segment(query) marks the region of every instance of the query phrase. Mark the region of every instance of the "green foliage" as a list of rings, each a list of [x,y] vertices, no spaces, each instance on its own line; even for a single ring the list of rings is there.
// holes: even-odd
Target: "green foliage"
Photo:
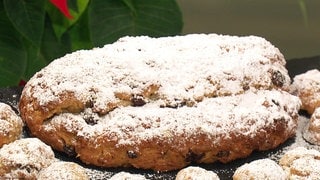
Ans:
[[[81,49],[89,49],[116,41],[120,37],[128,35],[134,36],[141,35],[146,35],[154,37],[174,35],[180,34],[182,29],[182,16],[176,1],[172,0],[159,0],[155,1],[141,0],[68,0],[69,11],[74,19],[67,19],[56,7],[51,4],[49,0],[0,0],[0,87],[11,86],[17,86],[20,80],[27,80],[34,74],[53,60],[73,51]]]
[[[171,0],[161,0],[157,1],[143,0],[129,0],[117,1],[93,0],[89,8],[89,17],[93,17],[89,21],[90,36],[94,45],[100,46],[107,42],[115,41],[119,37],[126,35],[143,35],[147,34],[151,36],[161,36],[172,35],[180,33],[182,25],[181,21],[176,21],[182,17],[180,13],[177,9],[175,1]],[[107,11],[109,13],[103,13]]]

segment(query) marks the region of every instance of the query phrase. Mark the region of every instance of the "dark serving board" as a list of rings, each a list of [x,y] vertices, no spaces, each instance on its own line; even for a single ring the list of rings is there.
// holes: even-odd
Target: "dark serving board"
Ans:
[[[218,174],[221,180],[228,179],[232,179],[232,176],[237,167],[238,167],[245,163],[250,162],[257,159],[268,158],[278,161],[285,152],[295,147],[302,146],[315,149],[320,150],[320,146],[311,145],[305,141],[302,137],[302,132],[304,127],[307,122],[309,117],[305,114],[301,114],[297,133],[295,137],[290,139],[283,144],[277,148],[272,150],[260,152],[253,152],[249,157],[242,159],[237,160],[226,164],[219,163],[205,164],[190,164],[194,166],[199,166],[206,169],[211,170]],[[106,179],[110,177],[114,174],[118,172],[124,171],[136,174],[140,174],[144,175],[147,179],[175,179],[177,171],[165,172],[156,172],[148,170],[143,170],[132,168],[101,168],[84,164],[79,160],[59,152],[55,152],[58,159],[65,161],[71,161],[76,162],[85,167],[91,179]],[[320,57],[311,57],[313,58],[295,59],[288,61],[287,66],[288,71],[291,78],[293,78],[295,75],[303,73],[311,69],[320,69]],[[9,88],[0,88],[0,101],[8,104],[12,106],[14,110],[18,113],[18,105],[22,87],[11,87]],[[28,131],[25,128],[24,137],[29,137]]]

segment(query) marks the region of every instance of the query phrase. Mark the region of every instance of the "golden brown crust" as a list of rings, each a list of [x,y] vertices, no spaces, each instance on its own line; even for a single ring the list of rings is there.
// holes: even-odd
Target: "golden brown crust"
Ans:
[[[7,144],[14,141],[15,140],[20,138],[22,134],[23,124],[22,120],[21,119],[13,110],[9,105],[2,103],[0,103],[0,148],[5,144]]]
[[[143,140],[137,140],[137,142],[132,144],[121,144],[119,138],[113,137],[116,132],[110,133],[99,133],[99,126],[102,128],[102,132],[109,131],[107,125],[92,125],[88,124],[71,113],[63,113],[50,119],[45,121],[40,127],[38,131],[33,131],[34,134],[53,147],[70,155],[77,156],[84,162],[105,167],[132,166],[139,168],[152,169],[162,171],[177,169],[182,168],[192,162],[203,163],[211,163],[216,161],[227,162],[232,160],[250,155],[253,150],[265,150],[274,148],[295,134],[298,106],[292,107],[285,102],[278,101],[274,104],[274,99],[261,101],[261,108],[271,108],[270,111],[264,110],[268,115],[264,116],[262,112],[252,110],[253,114],[258,113],[260,118],[265,118],[270,120],[270,124],[266,123],[260,128],[254,129],[254,133],[249,133],[249,128],[242,133],[232,128],[228,130],[228,134],[214,134],[196,132],[190,136],[185,133],[172,135],[175,131],[166,130],[162,133],[162,137],[157,136]],[[294,100],[295,98],[284,92],[270,92],[266,91],[262,98],[263,99],[276,94],[280,97]],[[133,111],[127,108],[128,112],[124,111],[125,114],[146,120],[151,117],[146,117],[139,113],[139,109],[132,107]],[[241,121],[245,122],[255,117],[248,114],[240,114],[230,111],[230,117],[235,116],[249,116],[248,119],[244,118]],[[246,99],[247,97],[258,98],[258,96],[253,93],[236,96],[237,98]],[[166,115],[157,117],[156,115],[152,121],[163,121],[167,118],[173,118]],[[179,115],[179,111],[169,108],[160,108],[159,111],[166,111],[171,112],[176,111]],[[85,128],[98,128],[95,135],[94,130],[91,135]],[[158,109],[146,108],[141,112],[145,113],[152,112]],[[276,113],[271,110],[276,107],[276,111],[281,111],[274,117],[269,115]],[[255,126],[254,119],[249,126]],[[235,97],[227,97],[222,99],[232,99]],[[291,104],[300,104],[292,100]],[[140,125],[148,126],[152,125],[146,123]],[[212,122],[214,122],[217,117],[213,117]],[[192,107],[186,107],[179,110],[191,108]],[[211,107],[215,109],[214,102]],[[253,106],[257,108],[255,104],[248,104]],[[227,106],[227,100],[223,104]],[[224,112],[229,112],[226,108]],[[136,123],[132,118],[132,123]],[[231,124],[237,121],[231,121]]]
[[[42,137],[46,135],[48,140],[44,140],[44,142],[48,143],[55,149],[62,151],[64,151],[63,149],[65,142],[61,142],[61,138],[58,136],[69,136],[64,133],[60,134],[56,132],[52,132],[43,130],[42,124],[45,123],[44,121],[49,119],[56,114],[59,114],[63,112],[69,112],[78,113],[84,108],[84,104],[83,104],[73,96],[73,93],[66,93],[60,96],[62,102],[53,102],[49,103],[46,107],[40,105],[36,100],[31,98],[32,97],[21,98],[19,104],[21,116],[26,123],[27,121],[28,127],[32,134]],[[32,116],[30,116],[29,112],[32,112]],[[62,139],[68,139],[67,137]]]
[[[230,137],[220,139],[219,143],[209,142],[210,140],[205,135],[193,138],[185,144],[183,146],[175,147],[171,144],[178,144],[186,138],[182,135],[180,136],[176,136],[174,141],[170,144],[164,142],[160,139],[150,139],[149,142],[144,142],[131,146],[117,147],[115,143],[109,143],[103,142],[107,138],[96,139],[90,143],[86,140],[81,141],[81,146],[76,146],[75,150],[80,158],[85,162],[90,162],[96,165],[108,167],[121,166],[129,166],[131,165],[137,168],[150,169],[161,171],[180,169],[186,166],[192,162],[201,163],[210,163],[218,161],[226,163],[239,158],[249,156],[254,149],[265,150],[277,147],[280,143],[284,142],[288,135],[283,134],[286,125],[281,124],[270,127],[266,127],[258,132],[254,138],[246,136],[242,136],[230,133]],[[269,136],[267,142],[265,136]],[[96,144],[101,144],[97,148]],[[196,139],[193,142],[192,139]]]
[[[268,42],[260,38],[254,37],[243,38],[213,35],[195,35],[191,36],[154,39],[145,37],[125,38],[112,45],[90,51],[80,51],[55,61],[34,76],[27,84],[23,90],[19,106],[23,120],[27,123],[31,133],[58,150],[79,158],[86,163],[106,167],[131,166],[139,168],[167,171],[181,168],[192,162],[209,163],[217,161],[226,162],[249,155],[254,150],[265,150],[274,148],[295,134],[300,102],[297,98],[285,92],[290,83],[281,53]],[[141,43],[150,43],[150,47],[145,45],[137,52]],[[196,41],[201,48],[195,50],[193,46]],[[195,55],[200,60],[194,61],[189,59]],[[139,53],[134,56],[128,56],[133,53]]]

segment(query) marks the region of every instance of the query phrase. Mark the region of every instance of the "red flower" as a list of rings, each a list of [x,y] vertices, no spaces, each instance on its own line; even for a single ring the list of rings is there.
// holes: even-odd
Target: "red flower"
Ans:
[[[73,18],[70,13],[68,7],[67,0],[50,0],[50,2],[60,10],[64,15],[65,16],[70,19],[72,19]]]

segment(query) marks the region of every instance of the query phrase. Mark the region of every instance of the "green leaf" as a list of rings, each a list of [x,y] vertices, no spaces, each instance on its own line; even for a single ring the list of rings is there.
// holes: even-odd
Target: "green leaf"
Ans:
[[[67,32],[70,36],[71,40],[71,45],[72,51],[83,49],[91,49],[93,46],[91,42],[88,25],[88,12],[87,9],[79,19],[77,23],[75,23],[71,29]]]
[[[174,35],[180,34],[182,29],[182,14],[175,0],[170,0],[153,1],[149,0],[125,0],[121,1],[117,0],[95,0],[90,2],[89,11],[89,26],[91,39],[94,46],[101,46],[108,43],[112,43],[122,36],[130,35],[134,36],[141,35],[146,35],[154,37]]]
[[[132,13],[133,11],[133,15],[136,16],[137,14],[133,1],[134,0],[122,0],[125,5],[131,10]]]
[[[25,72],[23,76],[23,79],[27,81],[29,79],[34,75],[34,73],[38,71],[47,64],[46,60],[44,58],[40,53],[40,47],[35,46],[31,43],[28,41],[24,41],[24,46],[27,52],[27,66]]]
[[[41,52],[41,56],[46,60],[46,63],[50,63],[51,61],[64,55],[69,52],[71,52],[71,49],[70,38],[68,34],[64,34],[60,39],[57,38],[53,29],[51,22],[48,20],[47,22],[46,20],[45,26],[42,44],[40,52]],[[48,17],[47,17],[48,19],[50,18]]]
[[[68,0],[67,2],[69,9],[74,11],[78,13],[79,12],[78,8],[79,10],[78,6],[77,2],[78,4],[77,0]]]
[[[25,70],[26,64],[26,53],[22,44],[19,34],[11,24],[5,13],[4,8],[2,2],[0,5],[0,63],[0,87],[13,86],[17,86]]]
[[[24,51],[23,46],[19,43],[18,39],[16,39],[13,37],[7,38],[7,39],[1,35],[0,36],[0,85],[1,87],[8,86],[16,86],[22,77],[26,66],[26,54]],[[7,43],[10,42],[12,43]]]
[[[7,14],[10,20],[13,24],[16,29],[27,39],[33,43],[34,45],[39,46],[41,41],[43,30],[45,12],[44,9],[44,0],[4,0],[4,6]]]
[[[47,4],[47,8],[46,8],[50,18],[53,25],[54,31],[57,38],[60,39],[65,32],[74,24],[76,23],[88,6],[89,0],[76,0],[76,6],[74,0],[71,3],[70,1],[72,9],[71,7],[69,10],[71,15],[72,15],[73,19],[67,19],[56,7],[49,3]]]

